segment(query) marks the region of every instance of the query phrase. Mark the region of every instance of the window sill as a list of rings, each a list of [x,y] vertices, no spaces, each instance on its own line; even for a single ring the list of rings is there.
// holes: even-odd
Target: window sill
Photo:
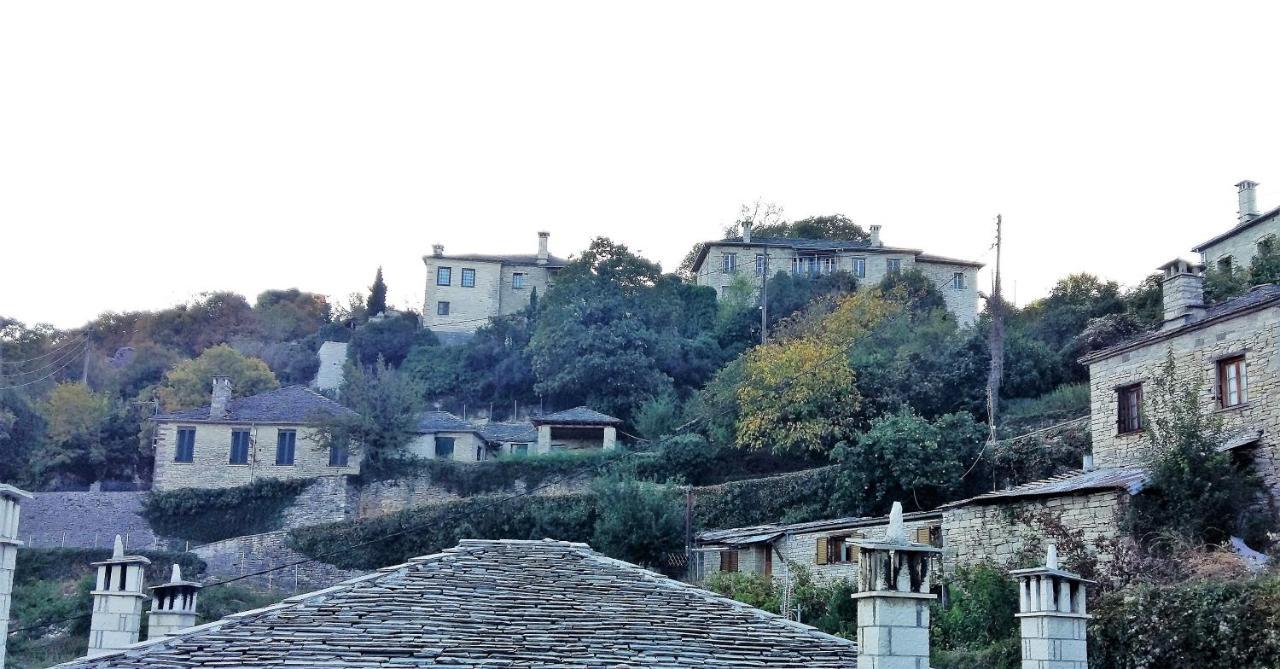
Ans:
[[[1129,437],[1140,436],[1145,434],[1145,429],[1134,430],[1136,431],[1119,432],[1115,433],[1115,437]]]
[[[1226,407],[1219,407],[1215,409],[1214,413],[1226,413],[1246,409],[1251,406],[1248,402],[1242,403]]]
[[[185,464],[187,465],[194,464],[194,461],[187,461],[175,460],[170,462],[173,464]]]
[[[228,466],[239,467],[249,467],[249,463],[228,463]]]
[[[293,463],[275,463],[271,466],[276,467],[292,467],[297,466]]]

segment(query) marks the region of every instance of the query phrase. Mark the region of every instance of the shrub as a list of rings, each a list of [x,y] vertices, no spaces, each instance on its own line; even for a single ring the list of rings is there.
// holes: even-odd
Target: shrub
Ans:
[[[828,503],[833,494],[839,467],[830,466],[765,478],[734,482],[695,489],[694,524],[700,528],[727,528],[777,522],[802,522],[827,517],[833,512]]]
[[[772,613],[780,613],[779,601],[773,578],[767,575],[738,572],[716,572],[707,578],[704,585],[707,589],[722,595]]]
[[[250,484],[231,488],[215,489],[194,488],[152,493],[144,500],[143,514],[156,534],[199,542],[212,542],[233,537],[261,533],[279,529],[283,521],[283,511],[293,503],[297,496],[312,481],[305,479],[282,480],[276,479],[262,479]]]
[[[932,632],[933,641],[937,647],[944,649],[979,649],[1018,635],[1015,617],[1018,605],[1017,587],[1004,570],[992,565],[980,565],[959,568],[954,577],[947,583],[950,595],[949,604],[946,608],[936,605],[933,618],[935,622]]]
[[[387,460],[373,476],[362,472],[361,481],[399,479],[421,475],[428,477],[433,485],[438,485],[460,496],[467,497],[512,490],[521,482],[529,489],[540,486],[550,480],[577,475],[587,477],[627,454],[621,451],[590,450],[581,452],[565,451],[533,456],[512,455],[479,463],[461,463],[449,460],[410,458]]]
[[[684,542],[684,528],[683,509],[675,489],[671,487],[633,479],[611,477],[601,481],[595,486],[596,512],[591,544],[595,549],[613,557],[644,566],[656,567],[662,563],[662,558],[683,548]]]

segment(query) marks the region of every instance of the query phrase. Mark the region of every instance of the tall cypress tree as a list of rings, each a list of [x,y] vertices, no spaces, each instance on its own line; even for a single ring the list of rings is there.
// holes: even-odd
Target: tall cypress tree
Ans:
[[[384,281],[381,266],[377,271],[374,283],[370,288],[370,293],[367,303],[367,310],[370,317],[386,311],[386,296],[387,288]]]

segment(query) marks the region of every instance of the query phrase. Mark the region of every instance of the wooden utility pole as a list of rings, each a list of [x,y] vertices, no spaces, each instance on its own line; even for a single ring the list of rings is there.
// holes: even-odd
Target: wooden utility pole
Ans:
[[[988,421],[990,433],[990,441],[995,441],[997,436],[998,405],[1003,371],[1004,353],[1004,304],[1001,287],[1002,215],[996,215],[996,237],[995,242],[996,258],[992,292],[988,300],[988,306],[991,313],[991,325],[989,341],[990,362],[987,387]]]
[[[767,343],[768,331],[768,318],[767,295],[769,272],[769,255],[766,251],[763,255],[762,280],[760,296],[761,326],[761,344]]]
[[[81,383],[88,386],[88,377],[90,358],[93,346],[92,341],[92,326],[86,331],[85,348],[82,369]]]

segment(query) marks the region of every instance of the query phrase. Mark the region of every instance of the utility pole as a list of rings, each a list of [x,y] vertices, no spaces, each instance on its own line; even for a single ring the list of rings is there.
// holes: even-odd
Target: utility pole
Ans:
[[[767,343],[768,333],[768,318],[767,295],[769,272],[769,255],[766,250],[762,257],[762,280],[760,296],[761,326],[761,344]]]
[[[994,442],[997,436],[998,404],[1003,371],[1004,353],[1004,303],[1001,287],[1002,215],[997,214],[996,219],[996,237],[995,241],[996,257],[992,293],[988,300],[988,305],[991,312],[991,327],[989,341],[990,362],[987,389],[989,440]]]
[[[90,358],[93,346],[91,337],[93,331],[91,326],[87,331],[86,335],[84,357],[83,361],[81,383],[88,386],[88,377]]]
[[[694,574],[693,551],[692,516],[694,501],[693,490],[692,486],[685,485],[685,537],[686,545],[685,552],[687,577],[692,581],[697,574]]]

